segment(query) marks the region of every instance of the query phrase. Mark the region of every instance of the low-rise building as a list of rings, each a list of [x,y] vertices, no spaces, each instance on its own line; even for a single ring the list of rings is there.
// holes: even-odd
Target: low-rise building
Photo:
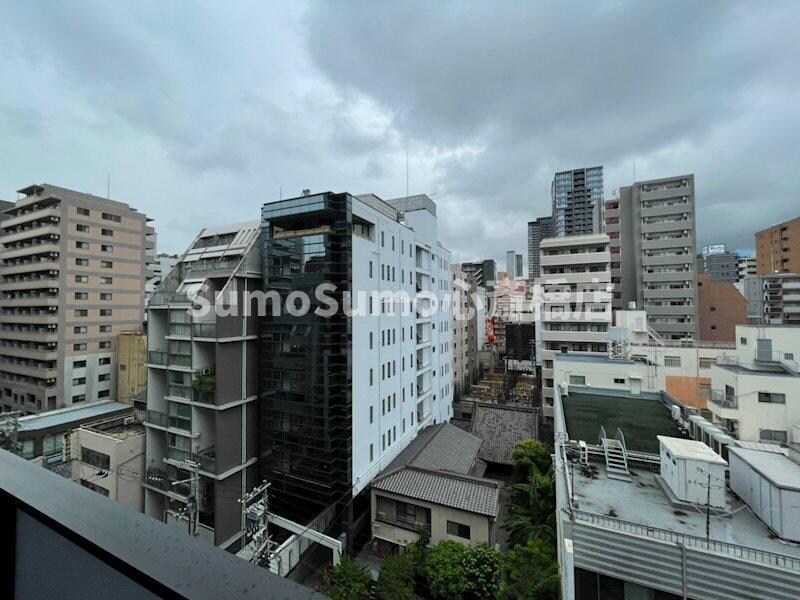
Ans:
[[[555,390],[555,424],[556,530],[563,599],[568,600],[593,600],[597,598],[731,599],[746,598],[795,599],[800,581],[800,548],[790,542],[799,518],[797,504],[786,503],[785,530],[760,498],[752,498],[753,481],[760,490],[770,489],[752,474],[787,492],[787,501],[800,485],[800,469],[782,454],[730,449],[730,487],[726,486],[726,461],[698,441],[685,440],[685,432],[671,414],[674,405],[648,397],[592,395],[587,388],[574,389],[570,385],[567,396],[559,386]],[[740,454],[749,458],[749,465],[738,459]]]
[[[70,441],[72,431],[84,425],[115,418],[133,417],[133,408],[129,405],[111,401],[99,401],[71,406],[64,408],[19,418],[17,435],[18,453],[25,459],[40,459],[43,465],[49,467],[68,461],[71,456]]]
[[[434,545],[443,540],[452,540],[465,544],[487,543],[493,546],[497,541],[501,482],[481,477],[486,466],[478,458],[481,439],[446,422],[423,429],[388,467],[373,480],[371,488],[371,505],[373,544],[375,549],[381,552],[394,552],[419,539],[419,531],[424,529],[430,536],[430,544]]]
[[[785,443],[789,441],[792,426],[800,423],[800,367],[798,362],[800,345],[800,327],[743,325],[736,328],[736,350],[722,357],[712,366],[712,389],[708,407],[712,414],[713,422],[727,430],[731,435],[741,440]]]
[[[132,417],[123,417],[81,426],[71,434],[72,480],[109,498],[124,506],[140,512],[144,512],[144,489],[141,484],[145,474],[145,430],[142,424]]]

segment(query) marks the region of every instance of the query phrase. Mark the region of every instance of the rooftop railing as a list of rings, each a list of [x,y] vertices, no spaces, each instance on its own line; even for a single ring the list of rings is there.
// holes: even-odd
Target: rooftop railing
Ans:
[[[710,390],[709,400],[714,404],[722,408],[733,409],[738,409],[738,400],[736,396],[730,396],[719,390],[714,390]]]
[[[668,542],[709,552],[761,563],[776,567],[800,571],[800,559],[776,553],[739,545],[676,532],[669,530],[623,520],[618,518],[595,514],[577,510],[572,510],[575,520],[637,536],[649,538],[663,542]]]

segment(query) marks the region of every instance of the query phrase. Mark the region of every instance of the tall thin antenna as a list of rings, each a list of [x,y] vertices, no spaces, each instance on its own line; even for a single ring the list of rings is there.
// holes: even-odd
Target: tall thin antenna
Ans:
[[[279,192],[280,198],[278,199],[282,200],[282,185],[280,185],[280,194]]]
[[[408,145],[406,145],[406,197],[409,197],[409,158]]]
[[[110,199],[110,172],[108,172],[107,175],[107,199],[111,200]]]
[[[634,160],[633,162],[633,181],[635,184],[636,180],[636,165]]]

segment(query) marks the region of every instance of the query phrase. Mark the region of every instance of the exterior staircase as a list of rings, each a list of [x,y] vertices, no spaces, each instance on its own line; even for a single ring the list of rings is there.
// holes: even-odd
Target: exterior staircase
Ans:
[[[606,473],[608,478],[623,481],[632,481],[628,465],[628,457],[623,434],[620,429],[617,429],[617,436],[613,438],[607,436],[604,427],[601,426],[601,437],[600,441],[604,452],[606,464]]]

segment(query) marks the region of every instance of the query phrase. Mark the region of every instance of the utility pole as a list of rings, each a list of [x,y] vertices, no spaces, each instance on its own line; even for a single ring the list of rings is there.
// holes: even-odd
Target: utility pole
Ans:
[[[181,462],[181,468],[191,471],[191,477],[187,479],[172,482],[173,486],[183,483],[190,483],[190,491],[184,512],[188,514],[188,534],[192,537],[198,537],[199,508],[198,503],[199,463],[189,460],[185,460]]]
[[[710,507],[711,485],[711,474],[709,471],[707,474],[707,494],[706,517],[706,539],[708,543],[710,539]]]
[[[252,552],[250,556],[250,562],[259,565],[271,545],[271,540],[268,528],[269,507],[268,502],[268,490],[271,484],[264,480],[261,485],[256,487],[243,497],[238,500],[242,507],[242,516],[245,522],[243,548],[252,543]],[[251,509],[256,516],[256,525],[247,525],[247,514]]]

